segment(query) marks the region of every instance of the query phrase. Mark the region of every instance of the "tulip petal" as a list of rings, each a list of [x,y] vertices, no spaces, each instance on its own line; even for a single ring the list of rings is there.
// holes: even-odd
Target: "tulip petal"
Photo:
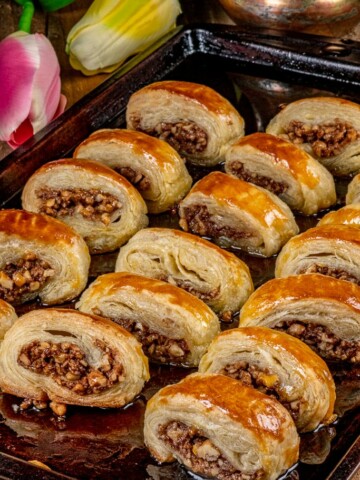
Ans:
[[[56,54],[49,40],[44,36],[40,34],[34,34],[40,58],[41,68],[38,69],[35,75],[32,96],[32,102],[29,117],[35,133],[37,132],[52,120],[59,105],[61,85],[60,78],[60,68]]]
[[[7,37],[0,43],[0,80],[1,84],[0,93],[0,140],[8,141],[13,131],[17,129],[28,116],[30,110],[34,77],[39,66],[39,56],[37,53],[36,43],[32,36],[25,34],[20,35],[14,34]],[[22,40],[26,38],[26,45]]]

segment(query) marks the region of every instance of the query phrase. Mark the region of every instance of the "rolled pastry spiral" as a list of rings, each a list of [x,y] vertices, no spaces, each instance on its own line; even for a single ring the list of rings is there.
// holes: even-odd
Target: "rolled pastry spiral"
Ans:
[[[322,163],[333,175],[346,176],[360,171],[360,105],[347,100],[333,97],[315,97],[298,100],[289,104],[272,119],[267,127],[266,132],[289,140],[309,153]]]
[[[335,211],[331,211],[325,215],[321,219],[317,224],[318,226],[332,224],[337,224],[354,225],[352,226],[360,225],[360,203],[349,204]]]
[[[237,381],[223,375],[210,374],[204,375],[199,373],[188,376],[177,384],[167,386],[154,395],[147,404],[144,429],[145,444],[158,462],[169,462],[177,460],[195,473],[220,480],[228,478],[241,479],[245,474],[248,479],[275,480],[298,460],[299,441],[295,426],[289,413],[279,402],[251,388],[242,385]]]
[[[194,296],[180,288],[161,281],[124,272],[106,274],[99,277],[85,290],[76,306],[80,311],[109,318],[129,331],[142,343],[144,352],[149,358],[161,363],[180,364],[186,366],[197,366],[201,357],[205,352],[211,341],[220,332],[219,321],[217,317],[206,304]]]
[[[39,297],[44,304],[58,304],[75,298],[85,287],[87,282],[90,263],[90,257],[88,248],[82,237],[69,226],[60,221],[45,215],[18,210],[0,210],[0,297],[14,305],[24,303]]]
[[[314,227],[290,239],[280,252],[276,261],[275,272],[275,277],[284,277],[292,275],[314,273],[319,273],[346,280],[360,284],[360,229],[355,225],[346,225],[331,224]]]
[[[353,204],[360,203],[360,174],[354,177],[351,181],[348,186],[346,197],[346,204]]]
[[[0,299],[0,342],[3,340],[4,336],[7,331],[13,324],[17,319],[18,317],[15,310],[12,305]]]
[[[231,320],[231,316],[238,311],[253,290],[253,285],[249,270],[245,263],[233,254],[224,250],[208,241],[191,234],[168,228],[147,228],[135,234],[126,245],[121,248],[116,263],[115,270],[130,272],[166,281],[184,289],[197,296],[213,309],[224,320]]]
[[[249,298],[243,307],[240,314],[240,327],[257,326],[268,327],[283,331],[298,338],[309,345],[315,352],[326,360],[334,362],[348,362],[359,365],[360,361],[360,287],[350,282],[319,274],[308,274],[270,280],[258,288]]]
[[[61,159],[44,165],[33,174],[25,185],[22,196],[22,205],[25,210],[43,213],[58,218],[72,227],[85,239],[91,253],[102,253],[115,250],[124,243],[137,231],[147,226],[148,222],[146,205],[138,191],[123,177],[109,168],[97,162],[87,160]]]
[[[140,132],[123,129],[102,129],[93,133],[78,146],[73,154],[75,158],[93,159],[113,169],[128,179],[138,190],[146,202],[149,213],[160,213],[168,210],[184,197],[191,187],[192,180],[186,168],[184,161],[179,155],[168,143]]]
[[[143,354],[141,346],[133,336],[119,326],[109,320],[68,309],[41,309],[32,311],[19,318],[7,333],[0,349],[0,386],[4,392],[38,401],[51,401],[65,404],[102,407],[120,407],[132,401],[141,391],[149,376],[147,359]]]
[[[269,257],[277,253],[286,242],[299,231],[293,215],[288,206],[273,193],[227,174],[219,172],[212,172],[197,182],[179,205],[180,225],[184,230],[203,236],[210,237],[219,242],[221,246],[227,247],[231,246],[239,248],[249,253]]]
[[[171,145],[192,164],[207,166],[213,166],[224,160],[225,153],[229,145],[239,137],[244,136],[244,120],[230,102],[210,87],[195,83],[169,80],[153,83],[137,91],[131,96],[127,106],[126,119],[128,129],[141,131],[164,140]]]
[[[334,181],[332,175],[317,161],[307,153],[291,143],[269,134],[259,132],[241,138],[230,146],[226,154],[225,172],[264,188],[279,196],[292,210],[296,210],[306,215],[311,215],[336,203],[336,194]]]
[[[246,385],[258,389],[265,394],[274,395],[287,408],[300,432],[312,431],[321,424],[327,424],[334,420],[335,384],[326,363],[303,342],[285,333],[262,327],[243,327],[229,330],[224,332],[214,339],[207,352],[202,358],[199,367],[199,373],[215,373],[224,374],[240,381]]]

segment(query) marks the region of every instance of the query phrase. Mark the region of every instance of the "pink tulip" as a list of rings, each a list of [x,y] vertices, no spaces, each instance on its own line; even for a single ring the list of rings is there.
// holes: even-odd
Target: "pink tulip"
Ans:
[[[6,141],[14,149],[41,129],[65,110],[66,99],[60,92],[61,87],[60,76],[60,66],[55,52],[49,40],[42,34],[29,34],[21,31],[10,35],[0,42],[0,140]]]

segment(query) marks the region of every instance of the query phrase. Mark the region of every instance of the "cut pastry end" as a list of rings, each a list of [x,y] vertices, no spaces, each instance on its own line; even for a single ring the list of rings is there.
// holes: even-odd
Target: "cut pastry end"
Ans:
[[[289,414],[279,402],[255,390],[242,385],[235,380],[222,375],[210,374],[206,375],[197,373],[189,376],[177,384],[165,387],[152,397],[147,404],[144,429],[145,443],[154,457],[160,462],[167,462],[177,460],[193,472],[208,478],[216,478],[221,480],[229,478],[240,479],[244,478],[274,480],[297,462],[299,441],[295,426]]]
[[[225,164],[225,171],[240,179],[264,188],[276,195],[292,209],[307,215],[311,215],[336,203],[336,194],[334,181],[332,175],[317,161],[309,154],[291,143],[273,135],[259,132],[240,138],[227,150]]]
[[[354,102],[334,97],[314,97],[298,100],[289,104],[271,120],[266,130],[267,133],[280,136],[302,148],[322,163],[333,175],[346,176],[360,172],[360,106]]]
[[[150,214],[161,213],[170,209],[182,199],[190,189],[192,182],[184,161],[176,151],[166,142],[138,131],[122,129],[103,129],[94,132],[77,147],[74,153],[74,158],[83,159],[93,159],[111,168],[126,178],[140,192],[146,203]]]
[[[85,240],[91,253],[102,253],[115,250],[129,239],[134,233],[148,224],[147,209],[144,201],[137,190],[124,178],[108,167],[98,162],[87,160],[61,159],[44,165],[31,176],[24,188],[22,196],[22,204],[24,209],[32,212],[45,214],[63,221],[75,229]]]
[[[119,326],[108,320],[71,310],[61,309],[42,309],[32,311],[22,316],[7,333],[0,349],[0,385],[3,391],[27,399],[36,406],[48,401],[52,402],[53,409],[60,415],[67,409],[63,405],[77,405],[103,407],[121,407],[132,401],[140,392],[149,377],[148,364],[139,344],[134,337]]]
[[[229,175],[219,172],[212,172],[197,182],[192,188],[187,196],[179,203],[180,227],[195,234],[212,238],[222,246],[242,249],[250,254],[269,257],[277,253],[283,244],[299,231],[293,215],[289,207],[271,192]]]
[[[58,304],[71,300],[81,293],[86,285],[90,263],[90,257],[88,248],[82,237],[69,226],[60,221],[41,214],[27,212],[22,210],[1,210],[0,215],[0,298],[12,304],[16,305],[39,298],[45,305]]]
[[[179,81],[161,81],[149,85],[134,93],[130,98],[126,113],[127,128],[143,132],[166,141],[193,164],[205,166],[214,166],[223,160],[226,149],[235,139],[244,135],[244,120],[231,103],[210,87],[195,83]]]
[[[228,376],[237,380],[245,385],[256,389],[279,400],[291,415],[299,431],[306,432],[316,429],[319,425],[332,423],[336,418],[334,414],[335,390],[335,384],[326,363],[303,342],[285,333],[260,326],[248,327],[243,326],[222,333],[212,342],[206,354],[202,357],[199,367],[199,373],[216,373]]]
[[[124,272],[101,275],[82,295],[76,307],[84,312],[97,314],[112,320],[133,334],[142,345],[145,355],[151,360],[157,363],[179,365],[189,367],[196,367],[211,341],[220,331],[219,319],[204,302],[180,288],[162,281]]]

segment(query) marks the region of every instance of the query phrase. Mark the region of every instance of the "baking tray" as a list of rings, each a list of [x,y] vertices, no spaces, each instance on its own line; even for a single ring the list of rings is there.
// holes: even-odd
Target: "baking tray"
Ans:
[[[71,155],[72,150],[93,131],[100,128],[124,126],[124,115],[127,102],[132,93],[148,83],[167,78],[192,81],[207,84],[229,99],[245,117],[247,134],[264,129],[270,118],[277,112],[279,105],[303,97],[323,94],[340,96],[360,102],[360,44],[303,35],[284,36],[275,32],[242,31],[235,27],[215,25],[194,25],[190,27],[181,27],[143,54],[133,59],[110,78],[22,146],[0,162],[0,201],[2,207],[19,207],[19,192],[30,175],[45,162]],[[126,409],[110,410],[70,407],[66,420],[58,421],[50,412],[18,411],[19,400],[6,394],[0,397],[0,478],[52,480],[58,478],[152,480],[188,480],[191,476],[178,464],[159,466],[149,455],[143,444],[142,429],[146,401],[158,388],[179,380],[192,371],[180,368],[153,366],[151,379],[140,397]],[[301,463],[285,477],[289,480],[350,480],[360,465],[359,409],[354,407],[360,400],[360,373],[353,371],[352,377],[345,382],[340,382],[338,410],[343,414],[336,424],[302,437]],[[272,277],[275,258],[264,259],[238,254],[248,263],[256,286]],[[116,253],[93,256],[90,277],[113,270]],[[178,227],[177,217],[170,214],[151,216],[151,226]],[[302,231],[316,224],[317,217],[296,217]],[[344,181],[337,184],[339,200],[343,200],[346,185]],[[193,168],[190,173],[196,179],[208,171]],[[28,462],[34,460],[50,467],[50,472]],[[39,305],[31,304],[18,308],[19,314]]]

